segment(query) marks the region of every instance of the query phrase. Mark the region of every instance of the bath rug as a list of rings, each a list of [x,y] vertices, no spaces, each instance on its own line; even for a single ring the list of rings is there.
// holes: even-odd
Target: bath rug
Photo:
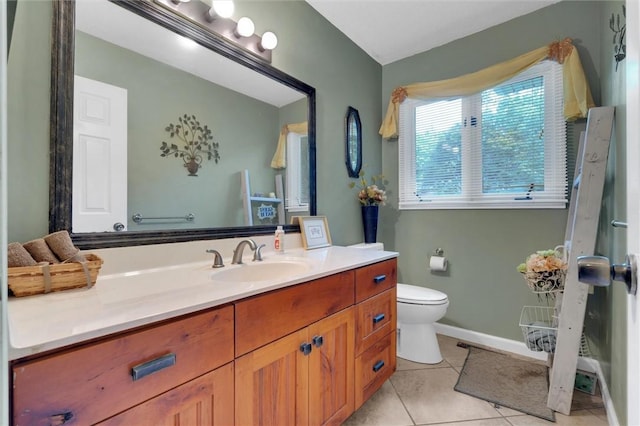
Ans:
[[[547,407],[547,401],[549,384],[547,366],[503,354],[469,346],[469,352],[459,376],[458,381],[454,388],[458,392],[464,393],[489,402],[547,420],[555,422],[555,412]]]

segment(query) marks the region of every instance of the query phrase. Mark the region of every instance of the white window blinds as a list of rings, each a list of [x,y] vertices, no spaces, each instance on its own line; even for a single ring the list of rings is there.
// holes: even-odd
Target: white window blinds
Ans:
[[[407,99],[400,106],[399,175],[401,209],[457,208],[563,208],[566,204],[566,146],[565,123],[562,110],[562,77],[561,66],[554,62],[546,61],[501,84],[471,97],[427,101]]]

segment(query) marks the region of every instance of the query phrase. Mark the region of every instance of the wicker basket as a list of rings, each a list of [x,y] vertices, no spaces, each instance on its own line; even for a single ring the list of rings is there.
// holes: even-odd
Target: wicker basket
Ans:
[[[566,270],[562,269],[556,269],[556,270],[537,272],[527,272],[521,273],[530,289],[535,293],[554,293],[563,291],[564,287],[564,281],[566,273]]]
[[[8,268],[8,286],[11,292],[14,296],[19,297],[84,287],[91,288],[95,283],[103,261],[99,256],[90,253],[85,255],[87,260],[86,264],[86,271],[81,263],[67,263],[48,265],[41,265],[22,267],[16,267]],[[49,283],[48,287],[46,281],[47,269],[48,267]]]

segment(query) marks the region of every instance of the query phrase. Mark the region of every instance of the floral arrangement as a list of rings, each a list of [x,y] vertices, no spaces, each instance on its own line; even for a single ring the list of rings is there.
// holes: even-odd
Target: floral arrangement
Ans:
[[[564,279],[568,265],[558,250],[561,246],[555,249],[538,251],[530,255],[526,258],[525,262],[518,265],[517,271],[523,274],[525,280],[531,289],[537,293],[547,293],[561,291],[564,285]]]
[[[356,187],[358,190],[357,197],[361,205],[385,205],[387,198],[385,188],[385,186],[388,182],[383,175],[376,175],[371,177],[371,184],[368,183],[363,169],[359,173],[359,178],[357,182],[351,182],[349,185],[350,189]]]
[[[522,273],[529,272],[536,272],[551,271],[560,269],[567,270],[567,263],[563,260],[561,254],[555,249],[547,250],[538,251],[528,256],[524,263],[518,265],[517,270]]]

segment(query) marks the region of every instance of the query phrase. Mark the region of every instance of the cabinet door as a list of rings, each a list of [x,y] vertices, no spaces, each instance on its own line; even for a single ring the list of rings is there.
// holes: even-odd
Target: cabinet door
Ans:
[[[354,347],[355,341],[354,322],[354,308],[349,308],[309,326],[309,334],[313,347],[309,360],[309,425],[338,425],[348,418],[354,410]]]
[[[232,425],[234,421],[233,398],[232,391],[234,387],[234,367],[232,362],[228,364],[135,407],[126,411],[99,424],[101,426],[123,426],[127,425],[172,426],[188,425],[195,426],[225,426]]]
[[[305,328],[236,359],[235,420],[236,425],[259,425],[270,426],[303,425],[308,423],[308,378],[309,356],[304,354],[301,349],[301,344],[310,344],[308,337],[308,329]]]

